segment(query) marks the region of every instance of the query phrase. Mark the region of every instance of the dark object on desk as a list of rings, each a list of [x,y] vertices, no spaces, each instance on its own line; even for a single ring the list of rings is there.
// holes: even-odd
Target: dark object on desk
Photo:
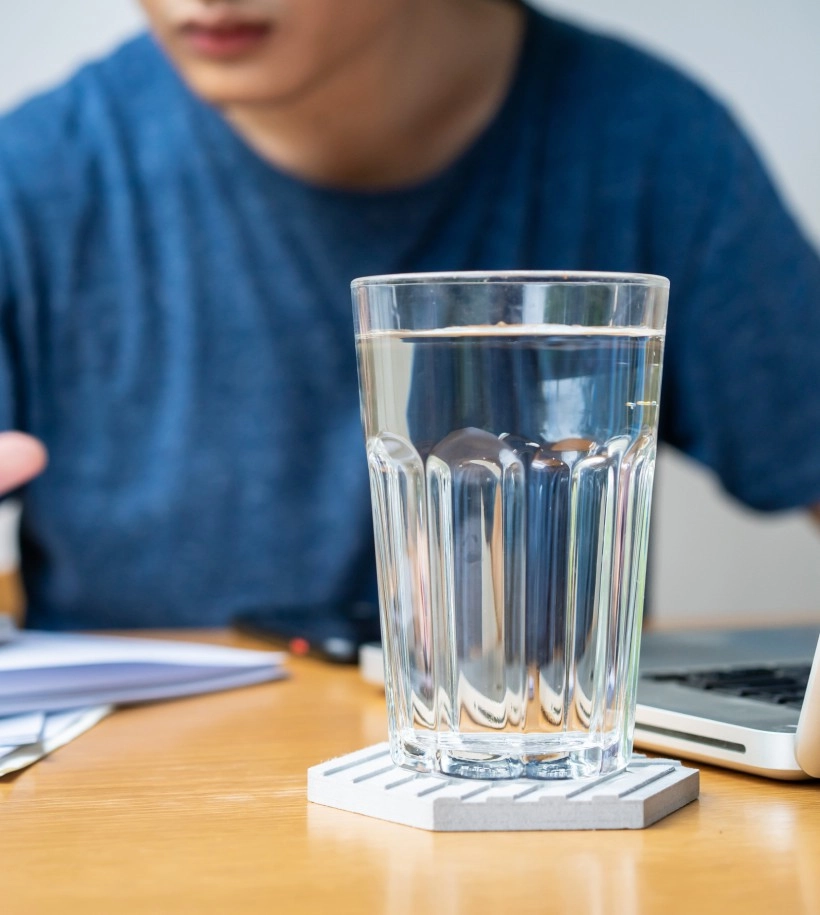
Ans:
[[[294,655],[310,655],[333,663],[353,664],[358,662],[360,647],[366,643],[380,641],[378,606],[368,602],[326,602],[328,603],[267,607],[243,612],[234,618],[233,625],[240,631],[268,640],[286,648]]]

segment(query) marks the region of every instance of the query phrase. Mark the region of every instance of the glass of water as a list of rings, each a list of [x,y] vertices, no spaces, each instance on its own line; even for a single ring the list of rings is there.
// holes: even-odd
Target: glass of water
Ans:
[[[352,283],[362,410],[372,495],[391,750],[395,763],[415,770],[481,778],[575,778],[616,772],[627,765],[631,753],[651,495],[655,461],[668,280],[651,275],[512,272],[397,275],[359,278]]]

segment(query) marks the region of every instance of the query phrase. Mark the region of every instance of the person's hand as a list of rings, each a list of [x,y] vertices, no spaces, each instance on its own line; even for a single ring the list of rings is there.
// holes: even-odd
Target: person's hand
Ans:
[[[39,440],[29,435],[14,431],[0,432],[0,495],[17,488],[39,474],[47,464],[47,451]]]

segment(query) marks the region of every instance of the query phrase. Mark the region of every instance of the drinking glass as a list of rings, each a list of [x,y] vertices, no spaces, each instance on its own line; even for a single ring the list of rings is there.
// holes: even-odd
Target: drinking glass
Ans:
[[[638,658],[669,280],[655,275],[513,272],[397,275],[359,278],[352,283],[362,412],[371,485],[391,752],[395,763],[415,770],[481,778],[575,778],[615,772],[626,767],[632,748]]]

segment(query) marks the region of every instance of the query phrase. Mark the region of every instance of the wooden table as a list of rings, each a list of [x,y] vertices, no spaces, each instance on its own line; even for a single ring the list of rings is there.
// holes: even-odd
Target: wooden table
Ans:
[[[292,679],[220,694],[119,711],[86,734],[24,772],[0,779],[0,913],[27,913],[325,913],[585,913],[820,913],[820,784],[784,784],[703,767],[700,800],[645,831],[491,834],[432,834],[306,803],[306,767],[386,738],[384,697],[360,681],[356,672],[306,660],[292,660]],[[213,634],[210,639],[250,645],[247,640]]]

